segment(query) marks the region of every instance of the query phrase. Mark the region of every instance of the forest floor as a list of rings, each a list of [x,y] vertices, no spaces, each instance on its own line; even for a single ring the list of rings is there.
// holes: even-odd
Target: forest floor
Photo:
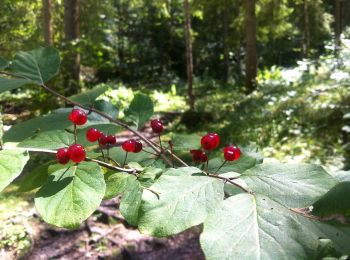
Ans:
[[[42,221],[36,212],[31,194],[21,198],[10,190],[6,196],[0,198],[0,220],[4,223],[0,230],[0,240],[4,240],[0,244],[0,259],[26,259],[30,260],[53,259],[155,259],[177,259],[182,260],[191,259],[204,259],[199,243],[199,235],[202,227],[195,227],[180,234],[167,238],[155,238],[141,234],[135,227],[129,226],[119,212],[120,197],[109,200],[105,200],[92,216],[76,230],[68,230],[48,225]],[[122,132],[117,135],[119,145],[126,139],[133,137],[129,132]],[[149,127],[145,127],[142,131],[144,135],[156,141],[157,137],[153,135]]]

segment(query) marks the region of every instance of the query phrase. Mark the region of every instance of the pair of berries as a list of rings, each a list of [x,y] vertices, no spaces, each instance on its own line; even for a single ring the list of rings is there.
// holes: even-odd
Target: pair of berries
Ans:
[[[78,125],[84,125],[87,121],[87,115],[83,110],[79,109],[73,109],[69,115],[68,118],[73,124]]]
[[[218,134],[216,133],[208,133],[208,134],[202,137],[201,140],[201,145],[204,150],[211,151],[218,147],[220,143],[220,138]],[[241,152],[239,148],[237,146],[233,145],[229,145],[224,148],[223,152],[225,161],[232,161],[237,160],[240,158]],[[203,151],[199,149],[195,150],[190,150],[191,155],[192,153],[192,158],[193,162],[198,163],[204,163],[208,161],[208,157],[206,153]]]
[[[126,152],[138,153],[142,150],[143,146],[141,142],[137,140],[133,139],[132,139],[125,141],[122,145],[122,149]]]
[[[74,144],[67,148],[61,148],[57,150],[56,157],[57,161],[61,164],[66,164],[71,160],[76,163],[78,163],[86,159],[86,154],[85,150],[83,146],[79,144]]]
[[[117,138],[116,140],[116,136],[112,135],[106,135],[102,132],[94,128],[91,128],[87,130],[86,135],[86,139],[90,142],[94,142],[99,141],[99,144],[104,146],[105,145],[112,145],[116,144]]]

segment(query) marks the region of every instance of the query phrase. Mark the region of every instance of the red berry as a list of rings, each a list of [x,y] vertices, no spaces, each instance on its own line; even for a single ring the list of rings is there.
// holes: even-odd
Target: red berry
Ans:
[[[94,128],[89,128],[91,129],[88,129],[86,133],[86,137],[89,142],[94,142],[98,140],[102,135],[102,133],[98,130]]]
[[[133,152],[136,153],[140,152],[142,150],[142,146],[143,147],[141,142],[137,140],[135,142],[135,146]]]
[[[87,115],[83,110],[77,109],[73,109],[68,117],[71,122],[77,125],[84,125],[87,121]]]
[[[113,135],[108,135],[107,138],[107,142],[111,145],[116,144],[116,137]]]
[[[127,152],[133,152],[135,148],[135,142],[137,142],[133,139],[129,139],[131,140],[124,141],[122,145],[122,149]]]
[[[74,162],[78,163],[82,161],[86,158],[86,154],[85,150],[83,146],[79,144],[72,144],[68,149],[68,154],[71,160]]]
[[[98,140],[100,145],[105,146],[107,143],[108,145],[108,137],[102,133],[99,139]]]
[[[193,162],[198,163],[204,163],[208,161],[208,157],[204,151],[200,150],[190,150],[191,155],[192,153],[192,158]]]
[[[239,148],[237,146],[233,145],[228,145],[230,146],[226,146],[223,151],[224,151],[224,157],[226,161],[231,161],[238,160],[240,158],[241,152]]]
[[[214,149],[218,147],[220,142],[220,138],[218,134],[216,133],[208,133],[207,135],[203,136],[201,140],[201,144],[203,148],[204,149],[209,151]]]
[[[62,148],[58,149],[56,153],[56,157],[57,161],[61,164],[67,164],[69,162],[70,158],[68,154],[68,149],[66,148]]]
[[[158,119],[154,119],[153,121],[152,119],[150,124],[153,131],[154,132],[159,134],[159,133],[163,132],[164,128],[163,123]]]

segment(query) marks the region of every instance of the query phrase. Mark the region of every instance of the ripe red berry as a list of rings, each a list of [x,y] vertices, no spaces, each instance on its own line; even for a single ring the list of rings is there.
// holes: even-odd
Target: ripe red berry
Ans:
[[[104,146],[108,144],[108,137],[102,133],[99,139],[98,140],[100,145]]]
[[[68,154],[71,160],[74,162],[78,163],[82,161],[86,158],[86,154],[85,150],[83,146],[79,144],[72,144],[68,149]]]
[[[83,110],[77,109],[73,109],[68,117],[71,122],[77,125],[84,125],[87,121],[87,115]]]
[[[208,157],[204,151],[200,150],[190,150],[191,155],[192,153],[192,158],[193,162],[198,163],[204,163],[208,161]]]
[[[133,139],[129,139],[131,140],[124,141],[122,145],[122,149],[126,152],[133,152],[135,148],[135,142],[137,142]]]
[[[224,153],[224,157],[226,161],[231,161],[238,160],[240,158],[241,152],[239,148],[237,146],[233,145],[228,145],[230,146],[226,146],[223,151]]]
[[[89,142],[94,142],[98,140],[102,135],[102,133],[98,130],[94,128],[89,128],[91,129],[88,129],[86,133],[86,137]]]
[[[132,152],[136,153],[140,152],[142,150],[142,146],[143,147],[141,142],[137,140],[136,139],[135,144],[134,151]]]
[[[164,128],[163,123],[158,119],[154,119],[153,121],[152,119],[150,124],[153,131],[154,132],[159,134],[159,133],[163,132]]]
[[[108,135],[107,138],[108,145],[109,144],[111,145],[116,144],[116,137],[113,135]]]
[[[69,162],[70,158],[68,154],[68,149],[66,148],[62,148],[58,149],[56,153],[56,157],[57,161],[61,164],[67,164]]]
[[[203,136],[201,140],[201,144],[203,148],[204,149],[210,151],[218,147],[220,143],[220,138],[218,134],[216,133],[208,133],[207,135]]]

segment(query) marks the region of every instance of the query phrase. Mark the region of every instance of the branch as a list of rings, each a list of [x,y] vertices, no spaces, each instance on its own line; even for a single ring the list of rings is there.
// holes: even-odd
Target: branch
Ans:
[[[205,172],[206,175],[210,177],[220,179],[224,181],[225,183],[227,182],[238,187],[239,188],[248,193],[251,194],[252,192],[245,188],[241,185],[235,182],[234,182],[229,178],[223,177],[218,175],[212,174]]]
[[[94,162],[102,166],[112,170],[123,172],[131,174],[136,175],[136,173],[142,172],[138,170],[133,168],[124,168],[112,165],[108,163],[94,159],[90,158],[86,158],[85,161],[89,161]]]

